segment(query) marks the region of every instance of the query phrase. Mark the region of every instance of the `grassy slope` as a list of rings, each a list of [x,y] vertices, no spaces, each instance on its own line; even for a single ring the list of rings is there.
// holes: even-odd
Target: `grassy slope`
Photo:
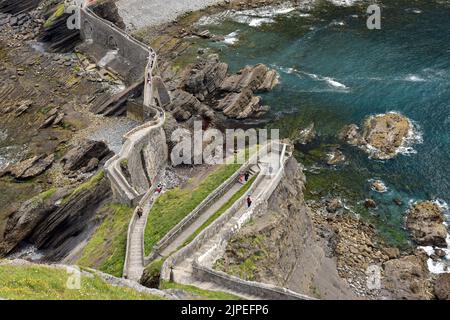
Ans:
[[[87,244],[83,249],[81,257],[78,262],[79,265],[95,268],[118,277],[122,277],[123,268],[125,257],[128,225],[133,213],[133,209],[125,205],[114,204],[109,206],[110,212],[108,216],[98,228]]]
[[[68,289],[66,286],[69,274],[64,270],[42,266],[20,266],[2,265],[0,268],[0,297],[8,299],[27,299],[40,300],[44,299],[53,300],[89,300],[93,299],[106,300],[122,300],[120,299],[133,300],[141,299],[154,300],[161,299],[161,297],[137,292],[131,289],[110,285],[97,276],[91,277],[81,277],[81,290]]]
[[[211,174],[196,187],[192,189],[187,186],[182,189],[176,188],[168,191],[163,194],[157,199],[150,212],[145,232],[145,250],[146,254],[150,253],[153,247],[162,237],[182,220],[186,216],[199,205],[202,201],[242,166],[239,164],[232,164],[230,165],[221,165],[215,172]]]
[[[188,244],[199,234],[206,228],[210,225],[218,218],[224,213],[242,196],[246,193],[256,179],[256,176],[254,176],[229,199],[226,203],[221,206],[218,211],[208,218],[191,236],[187,239],[183,245],[184,246]]]

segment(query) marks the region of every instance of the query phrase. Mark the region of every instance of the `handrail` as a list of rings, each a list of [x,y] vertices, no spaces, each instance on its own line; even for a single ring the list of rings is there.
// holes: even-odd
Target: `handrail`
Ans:
[[[258,156],[269,148],[269,142],[260,149],[253,155],[231,176],[218,187],[209,195],[195,208],[173,228],[152,248],[152,252],[146,257],[146,263],[152,262],[151,260],[155,259],[162,250],[165,249],[178,234],[184,230],[185,226],[192,224],[194,220],[198,218],[202,211],[210,206],[211,203],[215,201],[218,196],[222,193],[231,185],[235,183],[236,179],[242,171],[244,171],[249,168],[252,164],[257,163]]]

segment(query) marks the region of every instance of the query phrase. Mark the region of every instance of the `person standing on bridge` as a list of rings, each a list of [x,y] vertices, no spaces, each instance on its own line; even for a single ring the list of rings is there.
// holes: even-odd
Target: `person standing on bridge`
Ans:
[[[247,204],[249,209],[250,208],[252,204],[252,200],[250,195],[248,195],[247,200]]]
[[[137,210],[138,219],[139,218],[141,218],[143,213],[143,211],[142,207],[139,206]]]

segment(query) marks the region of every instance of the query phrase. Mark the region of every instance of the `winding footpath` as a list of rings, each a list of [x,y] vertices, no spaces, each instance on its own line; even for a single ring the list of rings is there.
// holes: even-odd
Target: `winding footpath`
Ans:
[[[231,236],[239,231],[242,226],[248,221],[260,205],[263,206],[277,186],[284,173],[284,161],[293,154],[287,153],[287,145],[278,141],[273,141],[264,146],[267,151],[270,145],[271,151],[258,160],[257,168],[252,174],[259,174],[250,189],[254,203],[249,209],[245,201],[245,194],[186,246],[180,249],[187,239],[224,205],[244,185],[234,182],[224,193],[216,199],[184,229],[170,240],[168,244],[159,254],[166,258],[161,271],[161,279],[196,286],[203,289],[227,292],[249,299],[262,299],[268,297],[299,299],[308,299],[310,298],[285,289],[265,284],[245,281],[225,274],[220,274],[212,269],[214,262],[221,257]],[[144,255],[144,237],[147,220],[157,196],[155,189],[164,170],[160,163],[155,176],[150,178],[150,189],[146,190],[141,183],[134,184],[127,178],[122,169],[122,163],[127,163],[133,151],[147,139],[147,144],[152,143],[149,137],[157,130],[161,130],[165,120],[165,111],[153,105],[154,101],[153,73],[157,62],[156,53],[148,46],[148,62],[144,75],[144,111],[156,110],[153,119],[127,133],[124,137],[125,141],[120,152],[105,164],[105,170],[110,181],[115,197],[132,206],[145,193],[134,212],[128,228],[126,251],[123,273],[123,277],[136,282],[140,281],[146,262]],[[127,12],[132,18],[145,12],[142,0],[133,0],[133,7],[139,11]],[[109,28],[116,28],[86,9],[82,9],[83,13],[102,22]],[[217,0],[194,0],[201,6],[211,4]],[[152,5],[167,7],[167,1],[163,2],[159,1]],[[123,1],[118,1],[119,11],[131,7],[123,7]],[[144,209],[141,218],[137,213],[138,207]],[[125,35],[127,41],[137,42],[131,36]],[[202,272],[208,279],[198,276]],[[146,46],[139,41],[139,45]],[[161,97],[156,97],[159,102]]]
[[[167,247],[160,252],[160,256],[164,257],[168,257],[182,246],[190,236],[196,232],[208,219],[212,216],[227,202],[242,188],[246,185],[239,182],[236,182],[227,192],[210,206],[187,228],[178,235]]]
[[[126,263],[124,267],[124,277],[131,280],[139,282],[145,266],[144,259],[144,239],[145,229],[149,214],[152,206],[157,197],[153,189],[144,198],[140,205],[143,209],[143,213],[140,219],[137,215],[137,207],[135,210],[130,226],[129,238],[127,240],[127,244]]]
[[[215,236],[203,242],[201,246],[196,250],[195,254],[185,259],[180,263],[171,266],[173,271],[172,280],[178,283],[193,285],[206,290],[221,291],[237,295],[247,299],[257,299],[260,297],[253,295],[247,295],[240,292],[239,293],[224,286],[220,286],[215,283],[200,280],[194,275],[193,266],[194,260],[201,260],[206,255],[224,245],[223,240],[223,235],[233,229],[241,220],[242,222],[244,216],[249,210],[246,203],[243,203],[233,216],[220,229]],[[277,168],[280,160],[279,154],[270,154],[260,160],[259,163],[262,169],[263,178],[254,187],[252,194],[253,202],[256,203],[266,190],[266,187],[270,185],[277,176],[268,174],[268,167]]]

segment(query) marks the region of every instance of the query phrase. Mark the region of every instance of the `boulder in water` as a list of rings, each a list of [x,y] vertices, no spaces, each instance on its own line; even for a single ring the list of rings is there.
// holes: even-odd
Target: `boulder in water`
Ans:
[[[443,211],[439,206],[439,205],[431,201],[425,201],[414,204],[410,209],[407,216],[406,225],[416,243],[423,246],[428,246],[447,247],[446,239],[447,235],[447,227],[443,224],[444,220]]]
[[[408,136],[413,128],[409,119],[399,113],[393,112],[389,112],[384,114],[376,115],[368,117],[364,122],[362,133],[357,125],[353,124],[347,126],[343,128],[339,135],[340,139],[345,140],[348,144],[358,146],[369,154],[374,158],[384,160],[393,158],[405,144]]]

